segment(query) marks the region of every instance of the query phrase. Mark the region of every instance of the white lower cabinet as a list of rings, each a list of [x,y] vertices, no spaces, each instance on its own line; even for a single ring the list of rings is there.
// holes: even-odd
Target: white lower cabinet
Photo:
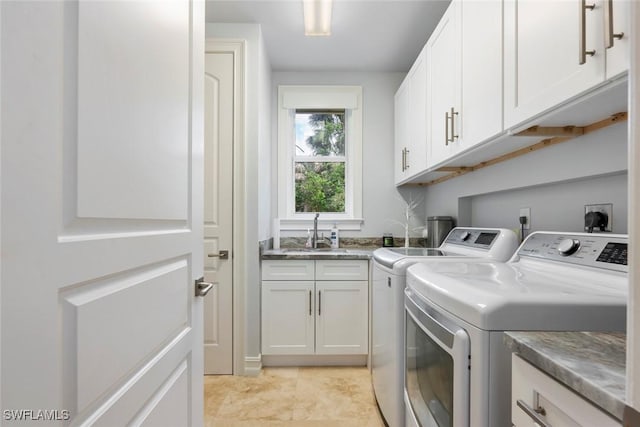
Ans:
[[[262,281],[262,354],[314,354],[315,330],[314,281]]]
[[[362,355],[368,353],[368,260],[264,260],[262,268],[262,355]],[[296,270],[315,271],[312,280],[289,280],[291,268],[286,263],[297,263]],[[274,272],[283,271],[282,277]]]
[[[368,345],[368,281],[316,281],[316,288],[317,300],[316,307],[315,354],[366,354]]]
[[[588,427],[592,426],[605,427],[622,427],[621,423],[560,383],[516,355],[512,355],[512,423],[514,427],[529,427],[549,425],[555,427]]]

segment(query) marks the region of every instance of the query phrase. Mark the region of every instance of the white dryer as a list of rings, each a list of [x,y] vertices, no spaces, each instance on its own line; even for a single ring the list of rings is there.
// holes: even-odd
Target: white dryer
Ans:
[[[524,241],[513,258],[506,263],[436,262],[412,265],[408,270],[405,303],[406,312],[405,361],[406,373],[405,396],[406,426],[507,427],[512,426],[510,394],[511,376],[510,352],[503,343],[503,331],[624,331],[626,326],[626,305],[628,292],[627,235],[535,232]]]
[[[381,248],[374,251],[373,256],[372,303],[372,322],[371,359],[373,387],[378,405],[389,427],[404,427],[404,404],[403,400],[404,380],[404,292],[407,268],[415,263],[442,260],[454,261],[462,259],[475,262],[506,261],[512,256],[518,245],[518,239],[513,231],[506,229],[494,229],[463,227],[453,229],[439,248]]]

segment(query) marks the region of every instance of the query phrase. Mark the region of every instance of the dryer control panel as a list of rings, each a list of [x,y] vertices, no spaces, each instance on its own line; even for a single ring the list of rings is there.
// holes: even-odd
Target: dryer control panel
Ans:
[[[614,235],[583,233],[555,233],[537,232],[532,234],[523,242],[518,251],[518,255],[546,259],[573,264],[624,272],[628,272],[628,237],[624,235]]]
[[[446,238],[445,243],[467,246],[484,249],[490,248],[498,236],[500,231],[488,229],[484,230],[483,229],[465,228],[454,228]]]

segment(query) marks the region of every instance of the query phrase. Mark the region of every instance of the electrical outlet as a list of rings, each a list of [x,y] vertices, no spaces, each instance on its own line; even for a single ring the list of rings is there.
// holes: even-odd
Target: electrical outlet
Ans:
[[[588,213],[593,212],[598,212],[602,214],[606,215],[607,220],[606,225],[604,230],[600,230],[600,228],[595,227],[594,231],[601,231],[612,232],[612,214],[613,204],[609,203],[607,204],[595,204],[585,205],[585,223],[584,227],[585,231],[589,231],[589,226],[586,222],[586,217]]]
[[[530,229],[531,219],[531,209],[527,207],[528,208],[520,208],[520,211],[519,216],[522,217],[526,217],[526,222],[523,227],[526,231]]]

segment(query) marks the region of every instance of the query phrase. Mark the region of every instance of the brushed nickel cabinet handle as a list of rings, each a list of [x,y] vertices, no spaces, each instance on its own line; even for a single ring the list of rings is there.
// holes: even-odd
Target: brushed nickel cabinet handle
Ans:
[[[452,142],[460,136],[455,134],[455,120],[454,116],[458,115],[460,113],[456,112],[455,113],[454,107],[451,107],[451,114],[450,118],[451,126],[451,141],[449,142]]]
[[[445,145],[448,146],[449,141],[450,143],[449,130],[449,113],[447,112],[445,112]]]
[[[579,19],[579,64],[582,65],[586,63],[586,55],[594,56],[596,52],[595,50],[586,51],[586,9],[594,10],[595,6],[594,4],[587,5],[585,0],[581,0],[579,14],[580,14]]]
[[[321,291],[318,291],[318,314],[320,317],[321,313]]]
[[[407,168],[408,170],[410,166],[408,160],[408,155],[410,152],[411,151],[405,148],[405,171]]]
[[[406,169],[406,148],[403,148],[402,151],[402,171],[404,172]]]
[[[605,27],[605,33],[606,37],[605,46],[606,49],[612,48],[614,45],[614,38],[619,40],[623,38],[625,32],[618,33],[614,33],[613,10],[613,0],[606,0],[604,10],[605,19],[604,23]]]
[[[309,290],[309,316],[313,315],[312,314],[312,292],[313,291]]]
[[[535,409],[531,408],[527,403],[520,399],[517,399],[517,406],[525,412],[534,422],[542,427],[553,427],[547,422],[541,417],[546,415],[546,411],[543,407],[539,407]]]

